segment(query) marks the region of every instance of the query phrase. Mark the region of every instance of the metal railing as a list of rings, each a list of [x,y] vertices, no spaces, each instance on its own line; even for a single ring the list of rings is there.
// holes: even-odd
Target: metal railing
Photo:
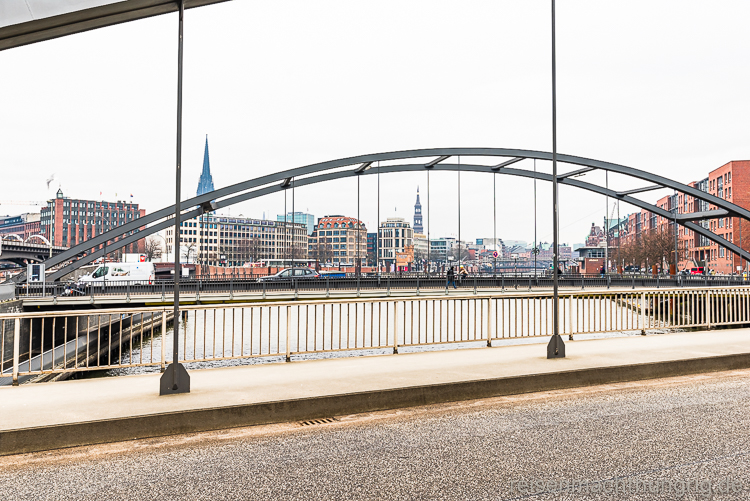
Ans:
[[[399,276],[385,275],[380,277],[364,276],[359,277],[299,279],[279,281],[260,281],[246,277],[218,276],[185,279],[180,282],[181,290],[188,294],[201,294],[208,293],[231,294],[255,293],[264,296],[268,293],[288,293],[317,292],[329,296],[331,292],[340,291],[360,292],[365,291],[383,291],[387,296],[390,291],[412,291],[417,294],[422,290],[437,290],[450,288],[445,277],[414,274],[410,276]],[[567,289],[640,288],[697,288],[750,285],[742,276],[681,276],[591,275],[562,275],[559,280],[560,286]],[[81,287],[71,283],[22,284],[16,285],[16,297],[23,298],[31,297],[108,296],[171,295],[173,290],[173,280],[155,280],[151,281],[116,281],[100,282]],[[471,275],[455,282],[458,288],[476,292],[480,290],[540,290],[552,288],[552,278],[548,276],[480,275]]]
[[[523,295],[508,294],[316,301],[184,306],[179,355],[181,361],[187,363],[258,357],[309,358],[314,354],[341,352],[397,353],[400,347],[482,342],[489,346],[498,340],[552,335],[552,297],[550,293],[537,292]],[[142,366],[159,366],[163,369],[171,358],[172,332],[164,327],[171,321],[170,310],[157,308],[0,314],[0,374],[5,383],[37,375]],[[569,335],[731,325],[750,324],[750,287],[584,292],[566,293],[560,296],[560,333]]]

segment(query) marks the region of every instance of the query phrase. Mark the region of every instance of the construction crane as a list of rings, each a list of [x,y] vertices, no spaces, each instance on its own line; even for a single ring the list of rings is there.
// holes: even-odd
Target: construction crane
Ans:
[[[40,201],[31,201],[9,200],[0,200],[0,205],[23,206],[42,206],[46,205],[46,202]]]

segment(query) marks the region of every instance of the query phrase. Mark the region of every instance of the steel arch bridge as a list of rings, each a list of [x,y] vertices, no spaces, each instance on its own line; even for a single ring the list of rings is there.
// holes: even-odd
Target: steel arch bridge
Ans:
[[[461,171],[518,176],[552,182],[553,175],[510,167],[514,164],[526,159],[552,161],[552,152],[498,148],[434,148],[370,154],[317,163],[271,174],[248,180],[182,201],[181,221],[189,220],[204,213],[245,201],[289,189],[337,179],[380,173],[432,171]],[[699,220],[730,216],[750,220],[750,211],[718,197],[662,176],[645,171],[609,162],[558,153],[556,161],[580,167],[575,170],[557,175],[558,183],[583,189],[619,200],[672,220],[722,246],[750,261],[750,253],[696,223]],[[113,250],[135,242],[151,234],[173,225],[174,204],[99,235],[46,261],[48,267],[68,262],[65,266],[49,276],[50,280],[56,280],[76,269],[93,261],[105,254],[102,248],[71,261],[83,253],[106,242],[109,249]],[[675,215],[664,209],[636,198],[631,195],[662,188],[669,188],[717,206],[714,210]],[[624,191],[617,191],[580,180],[573,177],[595,170],[609,171],[651,183],[645,187]],[[451,163],[451,158],[496,157],[501,161],[494,165],[471,164],[463,161]],[[410,161],[403,163],[374,167],[377,162]]]

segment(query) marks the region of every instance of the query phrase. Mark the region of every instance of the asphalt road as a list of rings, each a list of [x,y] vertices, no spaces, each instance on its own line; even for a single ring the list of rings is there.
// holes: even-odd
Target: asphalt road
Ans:
[[[750,370],[525,395],[351,416],[338,416],[334,423],[305,426],[296,423],[187,435],[0,458],[0,491],[5,499],[24,500],[142,500],[165,499],[213,500],[236,499],[637,499],[750,499]],[[559,486],[536,481],[578,482],[577,491],[549,492]],[[618,488],[619,493],[599,494],[595,490]],[[719,494],[707,495],[708,481]]]

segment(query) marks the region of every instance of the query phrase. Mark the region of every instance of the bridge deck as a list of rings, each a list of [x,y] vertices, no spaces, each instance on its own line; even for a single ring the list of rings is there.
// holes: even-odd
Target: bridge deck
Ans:
[[[546,360],[542,344],[296,362],[191,371],[192,393],[159,397],[159,374],[80,380],[0,388],[0,454],[5,454],[265,423],[300,420],[441,402],[632,380],[750,367],[750,328],[567,342],[567,359]]]

